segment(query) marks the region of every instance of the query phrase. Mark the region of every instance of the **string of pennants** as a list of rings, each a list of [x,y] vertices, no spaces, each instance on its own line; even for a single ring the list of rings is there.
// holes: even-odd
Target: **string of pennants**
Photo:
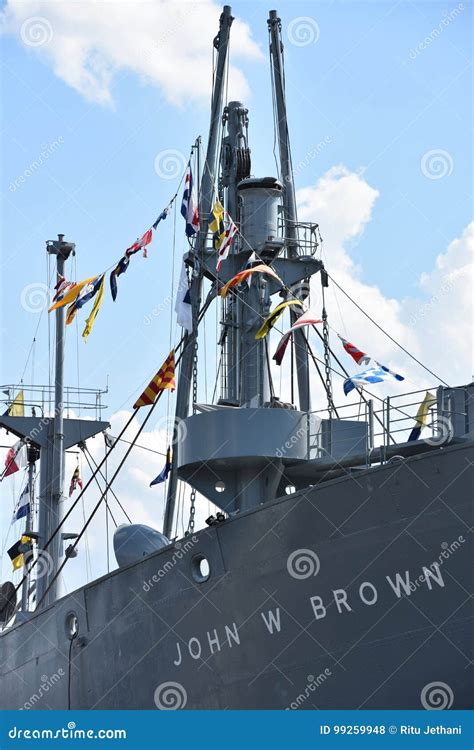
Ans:
[[[344,380],[343,389],[346,396],[354,389],[360,389],[367,385],[373,384],[389,380],[403,381],[405,377],[391,370],[373,357],[359,349],[353,344],[337,334],[344,349],[358,365],[368,365],[372,362],[372,366]],[[277,365],[281,365],[289,342],[294,331],[305,326],[320,324],[324,322],[312,311],[303,309],[302,313],[293,324],[282,336],[273,357]],[[256,340],[264,339],[279,319],[286,309],[292,306],[298,306],[303,308],[303,303],[299,300],[291,299],[278,304],[269,314],[255,335]],[[220,289],[220,295],[225,298],[230,290],[247,280],[256,272],[268,274],[282,283],[277,274],[268,266],[261,264],[252,268],[248,268],[238,273]]]
[[[86,321],[82,336],[86,342],[104,299],[106,272],[75,283],[60,277],[55,287],[55,295],[49,313],[67,304],[66,325],[70,324],[83,306],[94,298],[93,307]],[[372,366],[346,379],[343,385],[345,395],[358,388],[391,379],[402,381],[404,377],[394,372],[340,336],[344,349],[358,365],[368,365],[373,362]],[[131,258],[141,250],[145,259],[154,234],[160,222],[166,219],[177,197],[176,193],[149,229],[125,250],[124,254],[112,268],[109,276],[110,290],[113,301],[117,299],[118,290],[117,279],[128,270]],[[213,247],[217,252],[216,272],[219,272],[223,261],[227,258],[238,228],[220,202],[216,199],[208,229],[212,232]],[[160,390],[175,390],[175,363],[173,350],[135,404],[134,408],[153,404]],[[184,177],[184,188],[181,205],[181,214],[185,221],[185,231],[188,240],[199,231],[200,223],[199,211],[194,192],[192,168],[189,160]],[[253,275],[259,273],[268,275],[283,283],[274,270],[265,264],[253,253],[246,267],[220,288],[219,295],[225,299],[230,291],[245,281],[250,285]],[[176,299],[175,309],[178,322],[190,334],[193,330],[192,308],[186,269],[183,263]],[[277,365],[281,365],[289,342],[294,331],[305,326],[321,324],[322,320],[311,311],[302,309],[302,314],[282,336],[273,357]],[[286,309],[291,306],[303,306],[300,300],[291,299],[279,304],[268,316],[254,337],[259,340],[265,338]],[[165,481],[171,462],[171,454],[168,450],[165,467],[152,484]]]
[[[104,298],[106,271],[78,282],[68,281],[65,277],[61,277],[54,288],[55,292],[49,312],[68,305],[66,317],[66,325],[71,325],[78,311],[87,303],[95,298],[94,304],[86,322],[82,337],[86,341],[91,332]],[[150,227],[126,249],[123,255],[115,265],[111,267],[109,278],[110,289],[112,300],[116,302],[118,291],[117,279],[128,270],[131,258],[140,251],[145,259],[148,254],[148,249],[152,242],[154,233],[161,221],[166,219],[177,197],[177,192]],[[194,195],[191,162],[189,161],[186,168],[184,190],[181,205],[181,212],[186,224],[186,234],[189,239],[199,230],[199,213],[197,203]],[[222,246],[222,238],[218,247]]]

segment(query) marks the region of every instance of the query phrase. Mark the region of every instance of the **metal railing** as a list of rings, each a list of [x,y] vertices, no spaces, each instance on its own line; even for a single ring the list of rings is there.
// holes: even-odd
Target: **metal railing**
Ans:
[[[292,240],[286,237],[286,231],[289,226],[296,228],[297,240],[301,255],[305,255],[314,256],[320,246],[320,240],[319,225],[315,223],[305,222],[285,222],[280,214],[278,226],[278,237],[284,240],[286,244],[291,244]]]
[[[365,434],[355,428],[353,432],[340,430],[337,434],[337,447],[340,454],[346,452],[348,456],[365,451],[367,465],[369,465],[373,450],[377,448],[383,449],[378,453],[383,463],[385,453],[384,448],[388,448],[408,442],[411,432],[417,424],[416,415],[426,395],[427,389],[422,389],[384,398],[377,401],[371,399],[361,400],[359,404],[345,404],[336,407],[338,419],[329,420],[327,409],[321,409],[308,414],[308,458],[312,459],[329,457],[332,443],[328,430],[339,422],[356,424],[362,423],[366,424],[365,445],[361,446]],[[472,395],[472,391],[462,387],[452,389],[436,387],[427,390],[435,396],[433,403],[429,406],[421,433],[421,438],[431,440],[433,445],[441,445],[450,440],[454,435],[462,436],[470,430],[469,407],[459,408],[459,401],[467,404]],[[311,426],[311,414],[323,421]]]
[[[307,454],[309,459],[320,459],[333,457],[336,451],[339,459],[356,451],[369,456],[373,446],[374,429],[373,424],[374,416],[373,403],[370,399],[359,404],[347,404],[337,407],[338,419],[329,419],[327,409],[316,410],[308,414],[308,428],[307,432],[308,440]],[[347,430],[341,429],[345,423],[347,426],[355,424],[363,426],[363,429]],[[318,419],[311,419],[312,415]]]
[[[18,393],[23,392],[23,407],[25,416],[36,416],[47,417],[53,414],[55,393],[54,385],[36,385],[19,383],[21,384],[8,384],[0,386],[1,397],[0,402],[1,414],[10,409]],[[100,419],[102,411],[108,407],[102,403],[102,396],[108,392],[108,388],[103,390],[70,386],[64,386],[64,408],[65,416],[69,418],[70,412],[91,411],[95,412],[95,419]]]

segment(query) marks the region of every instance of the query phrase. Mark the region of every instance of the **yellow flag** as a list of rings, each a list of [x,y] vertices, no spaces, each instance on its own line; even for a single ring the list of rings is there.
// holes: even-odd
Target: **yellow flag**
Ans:
[[[255,337],[256,340],[263,339],[267,335],[278,319],[282,314],[286,308],[292,305],[296,305],[303,306],[301,300],[289,300],[281,303],[276,307],[270,313],[256,334]]]
[[[84,330],[82,336],[86,342],[89,335],[92,330],[95,320],[101,306],[103,299],[104,294],[105,278],[105,274],[104,274],[97,293],[96,299],[90,314],[86,321]]]
[[[24,394],[23,390],[20,390],[14,399],[9,408],[8,413],[9,416],[20,417],[24,417]]]
[[[75,286],[68,290],[62,299],[56,302],[53,306],[49,308],[48,313],[54,310],[74,302],[78,295],[85,285],[97,278],[98,277],[94,276],[77,283]]]
[[[32,546],[32,541],[30,536],[23,535],[20,540],[9,549],[7,553],[11,559],[13,571],[17,570],[23,567],[25,562],[24,551],[31,552]]]
[[[214,249],[219,250],[225,236],[224,215],[224,209],[218,198],[212,210],[213,219],[209,224],[209,229],[213,234],[213,243]]]

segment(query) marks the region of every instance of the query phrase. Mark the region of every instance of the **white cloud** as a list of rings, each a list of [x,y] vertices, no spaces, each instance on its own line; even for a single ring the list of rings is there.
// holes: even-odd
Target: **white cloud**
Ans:
[[[3,27],[6,32],[17,35],[24,47],[42,55],[51,65],[56,75],[90,101],[105,105],[113,103],[113,80],[120,71],[132,71],[145,83],[151,83],[160,87],[169,102],[178,105],[191,101],[208,101],[211,83],[212,59],[212,41],[217,31],[221,7],[211,0],[202,0],[198,3],[167,0],[128,2],[121,0],[83,0],[76,2],[61,0],[8,0],[2,15]],[[248,26],[237,19],[233,22],[231,34],[231,52],[233,58],[257,60],[263,57],[260,49],[253,40]],[[247,98],[249,93],[248,84],[241,70],[231,64],[229,72],[229,92],[232,98]]]
[[[371,218],[378,194],[360,175],[349,171],[343,165],[331,168],[313,187],[303,188],[297,192],[300,219],[316,221],[320,224],[326,250],[324,259],[330,273],[347,292],[393,337],[431,369],[452,384],[469,383],[472,371],[471,358],[472,352],[470,326],[472,318],[473,240],[474,224],[469,225],[460,237],[451,242],[446,252],[438,257],[433,268],[423,273],[419,280],[419,295],[415,298],[396,299],[385,296],[381,289],[364,281],[363,270],[354,263],[347,248],[351,241],[360,236]],[[345,337],[395,370],[405,374],[411,390],[435,384],[434,379],[402,352],[336,289],[330,284],[327,299],[332,326]],[[313,283],[316,306],[320,304],[319,280],[316,276]],[[352,371],[350,358],[343,353],[348,370]],[[406,389],[406,383],[400,386]]]

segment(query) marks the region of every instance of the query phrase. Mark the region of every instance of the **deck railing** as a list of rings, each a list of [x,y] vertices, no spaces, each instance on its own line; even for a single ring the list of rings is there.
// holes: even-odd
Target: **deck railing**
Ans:
[[[30,416],[47,417],[53,414],[55,405],[54,401],[55,393],[54,385],[36,385],[19,383],[21,384],[8,384],[0,386],[0,410],[3,414],[11,407],[14,400],[21,390],[23,398],[24,416]],[[102,403],[103,396],[108,392],[107,388],[103,390],[70,386],[64,386],[64,412],[67,419],[72,411],[76,416],[83,411],[94,411],[94,418],[100,420],[102,411],[108,407]]]

